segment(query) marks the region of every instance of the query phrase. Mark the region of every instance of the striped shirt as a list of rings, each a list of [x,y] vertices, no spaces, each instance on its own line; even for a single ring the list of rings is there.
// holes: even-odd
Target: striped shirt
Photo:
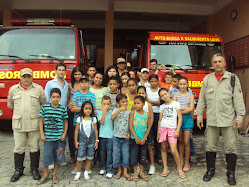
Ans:
[[[94,93],[90,92],[83,94],[79,91],[75,94],[74,95],[72,101],[73,102],[78,106],[76,107],[81,107],[81,105],[82,105],[84,101],[91,101],[94,107],[95,105],[96,99]],[[76,125],[77,118],[79,117],[79,113],[75,113],[74,116],[74,125]]]
[[[64,119],[67,119],[68,117],[66,109],[64,106],[60,105],[56,108],[52,107],[51,104],[45,104],[42,108],[39,114],[43,119],[44,117],[44,132],[46,139],[46,141],[56,141],[60,139],[64,132]]]
[[[189,93],[185,96],[183,98],[179,92],[177,95],[177,100],[180,104],[181,107],[190,107],[190,97],[192,93],[188,92]]]

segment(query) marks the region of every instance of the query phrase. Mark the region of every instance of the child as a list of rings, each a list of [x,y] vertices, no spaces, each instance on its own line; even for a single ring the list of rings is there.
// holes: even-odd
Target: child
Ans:
[[[90,64],[88,68],[87,73],[89,77],[89,81],[91,86],[92,86],[94,82],[93,79],[94,81],[94,76],[96,72],[96,67],[94,65]]]
[[[96,110],[100,110],[101,106],[101,102],[102,98],[105,94],[109,92],[109,89],[106,87],[104,87],[102,86],[103,76],[101,73],[96,72],[94,75],[94,80],[93,78],[94,84],[90,87],[89,91],[93,93],[94,93],[94,94],[96,98],[95,111],[96,112],[97,112]]]
[[[152,127],[150,133],[148,137],[148,141],[149,145],[152,145],[153,139],[154,137],[155,156],[156,161],[160,164],[162,164],[160,149],[160,145],[157,141],[157,134],[159,115],[159,111],[160,101],[158,93],[159,89],[158,83],[159,81],[158,77],[156,74],[152,74],[149,78],[149,82],[151,85],[151,87],[146,89],[148,101],[148,103],[151,103],[154,115],[154,119]],[[154,158],[154,156],[152,156],[152,158],[150,161],[151,163],[149,171],[149,175],[150,173],[151,175],[155,173]],[[152,146],[149,146],[149,152],[153,152]],[[151,147],[151,151],[150,149]]]
[[[133,179],[134,181],[138,181],[139,177],[144,180],[147,181],[150,179],[144,174],[143,169],[146,164],[147,147],[146,142],[147,137],[150,131],[149,127],[149,123],[148,123],[150,115],[146,112],[143,109],[143,108],[145,104],[145,98],[142,96],[136,96],[134,100],[134,105],[135,111],[131,111],[129,123],[130,132],[131,132],[130,148],[131,156],[130,154],[131,163],[131,167],[132,165],[134,170]],[[139,174],[138,176],[137,166],[139,162]]]
[[[104,76],[103,86],[104,86],[106,87],[108,83],[110,78],[114,76],[114,77],[118,78],[119,82],[120,82],[118,69],[117,66],[114,65],[110,65],[107,69]]]
[[[113,109],[118,107],[117,105],[116,98],[119,93],[118,89],[119,87],[119,82],[117,78],[116,77],[112,77],[109,79],[108,86],[110,88],[110,92],[105,94],[106,95],[110,97],[111,99],[111,104],[110,109],[113,110]]]
[[[65,157],[63,151],[65,147],[65,140],[68,127],[68,123],[67,119],[68,117],[67,112],[65,107],[59,104],[61,97],[61,91],[57,88],[53,88],[50,93],[50,97],[51,103],[49,104],[45,104],[40,112],[39,129],[40,129],[41,139],[44,143],[44,155],[43,157],[44,173],[43,177],[37,182],[38,185],[46,183],[49,179],[48,166],[54,164],[54,168],[52,176],[52,183],[56,185],[59,181],[56,175],[59,164],[64,163],[65,161]]]
[[[110,110],[111,102],[111,98],[108,96],[103,96],[101,104],[102,106],[101,110],[97,112],[97,117],[100,123],[99,135],[100,139],[100,166],[101,170],[100,170],[99,174],[104,175],[107,170],[107,174],[106,177],[110,179],[113,175],[113,161],[112,157],[113,151],[113,124],[113,120],[111,120],[112,110]]]
[[[172,86],[172,80],[173,74],[170,70],[170,72],[166,72],[165,81],[167,83],[160,82],[159,80],[159,87],[162,88],[166,88],[167,90],[171,90],[170,89]]]
[[[179,139],[179,149],[181,161],[181,166],[183,166],[183,162],[184,152],[185,154],[185,163],[183,169],[185,172],[189,171],[190,167],[189,158],[190,160],[190,138],[193,127],[193,120],[191,112],[193,112],[195,106],[194,105],[194,98],[193,94],[188,91],[188,80],[186,77],[182,77],[179,81],[179,85],[180,93],[176,94],[173,99],[174,101],[178,101],[180,103],[182,115],[183,120],[182,123]]]
[[[181,126],[182,120],[182,116],[179,103],[171,100],[167,89],[163,88],[162,87],[159,91],[159,93],[160,99],[165,103],[160,106],[160,115],[158,125],[157,139],[160,144],[161,142],[161,152],[163,163],[164,168],[163,173],[159,174],[164,177],[166,177],[170,172],[170,171],[167,166],[167,148],[168,142],[170,147],[172,155],[173,155],[178,169],[180,179],[181,178],[185,178],[185,175],[181,167],[180,157],[178,152],[177,149],[177,137],[179,137],[179,133]],[[178,125],[177,122],[177,116],[178,118]]]
[[[130,74],[130,78],[132,78],[136,79],[136,75],[134,70],[130,70],[129,73]]]
[[[90,101],[86,101],[82,104],[79,116],[77,119],[77,122],[75,130],[75,145],[76,149],[78,149],[77,161],[76,170],[76,174],[74,178],[75,181],[78,181],[80,177],[81,173],[82,164],[83,160],[86,160],[84,176],[85,181],[90,179],[89,174],[90,167],[91,165],[91,161],[94,157],[94,152],[98,147],[99,139],[98,141],[97,120],[94,116],[94,112],[93,105]]]
[[[150,83],[148,81],[149,74],[149,70],[146,68],[142,68],[141,71],[141,73],[137,75],[139,75],[140,82],[137,84],[140,86],[144,86],[145,88],[149,88],[150,87]]]
[[[122,87],[120,91],[122,94],[126,94],[129,93],[128,84],[127,83],[130,78],[130,77],[129,73],[125,72],[121,75]]]
[[[128,104],[127,108],[128,110],[132,110],[133,109],[134,99],[137,94],[137,82],[134,78],[130,78],[127,83],[129,91],[129,93],[125,94],[127,96]]]
[[[122,94],[118,94],[116,100],[118,104],[119,108],[115,108],[112,113],[111,120],[114,120],[113,151],[113,166],[114,168],[118,168],[118,173],[114,176],[116,179],[120,179],[122,172],[122,166],[123,168],[123,174],[126,179],[126,180],[131,181],[133,180],[131,176],[127,174],[127,169],[129,166],[129,140],[130,136],[129,127],[129,116],[131,111],[126,109],[128,104],[127,97],[126,95]]]

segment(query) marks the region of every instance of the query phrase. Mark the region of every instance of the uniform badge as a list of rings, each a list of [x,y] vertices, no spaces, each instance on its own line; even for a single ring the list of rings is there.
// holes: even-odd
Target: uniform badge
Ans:
[[[237,86],[240,86],[240,82],[238,80],[236,83]]]

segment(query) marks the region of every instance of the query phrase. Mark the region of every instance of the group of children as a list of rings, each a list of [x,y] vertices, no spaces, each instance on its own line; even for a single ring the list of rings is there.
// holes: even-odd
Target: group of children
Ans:
[[[194,97],[188,87],[188,79],[178,74],[173,75],[172,71],[166,74],[166,83],[160,82],[156,74],[149,75],[149,70],[144,67],[138,75],[140,81],[138,84],[136,78],[130,78],[129,73],[123,73],[119,79],[117,70],[115,66],[107,69],[106,75],[91,70],[95,67],[90,67],[88,71],[89,77],[85,76],[78,70],[72,70],[73,84],[69,87],[74,90],[74,83],[80,90],[69,98],[69,110],[73,115],[74,144],[77,157],[76,169],[71,173],[75,174],[74,181],[80,180],[81,175],[82,161],[86,161],[85,166],[84,177],[85,181],[90,179],[92,161],[95,157],[99,157],[100,161],[100,169],[99,174],[104,175],[108,178],[114,178],[118,179],[123,175],[128,181],[149,180],[144,171],[144,167],[147,163],[147,157],[150,163],[149,174],[154,174],[155,170],[154,161],[162,161],[163,167],[163,172],[159,175],[166,177],[170,172],[167,163],[167,149],[169,144],[171,152],[175,160],[180,178],[185,178],[184,172],[189,171],[190,166],[189,162],[190,152],[190,137],[193,126],[193,122],[192,113],[194,109]],[[67,115],[59,106],[60,92],[55,87],[50,93],[51,105],[44,105],[40,115],[45,120],[51,115],[58,120],[59,126],[54,128],[58,129],[57,133],[51,134],[48,126],[44,125],[44,121],[40,121],[41,137],[44,142],[44,151],[48,152],[43,162],[51,163],[53,158],[55,165],[52,178],[57,181],[56,172],[59,164],[64,158],[59,150],[53,151],[58,144],[65,139],[67,128]],[[53,136],[62,137],[52,145],[46,145],[45,139]],[[48,181],[48,168],[44,166],[44,176],[38,184]],[[133,167],[134,172],[132,176],[128,174],[129,165]],[[117,172],[114,176],[114,168],[117,168]],[[103,87],[104,81],[108,87]],[[177,141],[178,139],[179,153],[177,147]],[[81,73],[82,77],[76,75]]]

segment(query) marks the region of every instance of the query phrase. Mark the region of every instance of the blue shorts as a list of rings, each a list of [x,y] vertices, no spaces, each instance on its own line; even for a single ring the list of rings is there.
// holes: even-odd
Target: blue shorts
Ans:
[[[94,157],[95,148],[94,150],[95,141],[95,137],[92,142],[91,138],[89,139],[85,139],[87,140],[81,141],[79,142],[79,146],[77,158],[78,161],[82,161],[88,159],[88,160],[92,160]]]
[[[181,129],[179,130],[184,131],[192,131],[193,129],[194,122],[192,117],[191,113],[187,114],[183,114],[182,117],[183,121],[182,122]]]
[[[124,138],[113,137],[113,168],[118,168],[116,167],[122,166],[124,168],[128,168],[129,166],[129,140],[127,140]]]
[[[61,164],[66,162],[65,156],[64,152],[66,143],[64,141],[58,140],[56,141],[48,141],[44,142],[44,148],[43,161],[43,165],[46,166],[52,165],[56,163],[57,164]]]

